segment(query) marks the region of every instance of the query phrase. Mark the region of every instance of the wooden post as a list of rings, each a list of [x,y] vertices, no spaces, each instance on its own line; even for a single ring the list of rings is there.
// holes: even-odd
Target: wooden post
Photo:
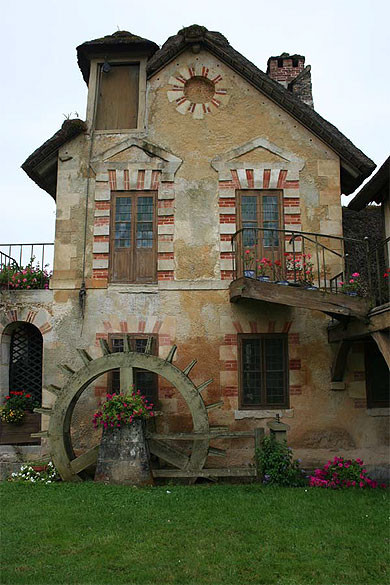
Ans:
[[[136,390],[133,387],[134,383],[133,368],[131,367],[122,367],[120,370],[120,389],[121,393],[127,394]]]
[[[262,480],[262,474],[258,461],[258,454],[257,452],[261,447],[264,436],[265,433],[264,428],[259,427],[254,429],[255,445],[255,454],[256,472],[256,476],[258,481],[261,482]]]

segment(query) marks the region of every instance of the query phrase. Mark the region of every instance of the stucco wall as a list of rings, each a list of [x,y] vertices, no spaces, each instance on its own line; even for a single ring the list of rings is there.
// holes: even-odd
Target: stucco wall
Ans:
[[[240,431],[266,425],[273,413],[261,411],[239,411],[237,368],[237,334],[242,333],[285,332],[289,341],[290,408],[281,412],[290,426],[289,441],[306,465],[313,466],[336,454],[363,456],[369,465],[386,464],[385,437],[386,418],[366,416],[364,380],[356,380],[356,373],[362,370],[357,349],[350,355],[344,391],[331,391],[330,372],[334,348],[327,343],[328,317],[318,312],[263,303],[243,303],[234,305],[229,302],[228,287],[232,273],[228,247],[231,234],[237,229],[235,194],[238,188],[244,189],[275,180],[284,193],[284,224],[295,229],[342,235],[339,157],[306,129],[213,56],[202,51],[196,55],[185,52],[147,82],[146,131],[121,134],[97,133],[92,142],[89,135],[79,136],[61,149],[59,158],[55,257],[50,296],[43,301],[51,316],[50,332],[44,338],[44,382],[61,386],[66,379],[55,367],[60,361],[78,369],[81,365],[74,348],[86,348],[93,358],[100,355],[99,340],[113,333],[152,333],[158,335],[159,355],[165,358],[173,342],[179,347],[175,362],[182,370],[194,357],[199,361],[190,374],[197,385],[211,377],[215,380],[203,393],[206,404],[222,400],[224,405],[209,412],[211,423]],[[130,189],[158,189],[159,220],[158,231],[158,283],[151,285],[109,285],[108,280],[108,240],[111,191]],[[200,119],[177,110],[177,102],[168,100],[176,77],[185,69],[203,67],[222,76],[218,86],[226,90],[220,104]],[[107,386],[107,376],[96,380],[76,408],[72,430],[76,450],[86,448],[96,441],[90,422],[91,414]],[[157,419],[157,431],[191,430],[191,420],[185,403],[174,389],[160,379],[159,404],[163,415]],[[208,466],[245,465],[253,461],[253,441],[244,439],[217,441],[212,445],[227,449],[226,460],[210,456]],[[8,294],[6,310],[33,307],[39,301],[22,292]],[[85,317],[81,317],[78,293],[83,278],[87,286]],[[143,139],[159,148],[152,153],[142,148]],[[44,401],[50,405],[54,396],[45,392]]]

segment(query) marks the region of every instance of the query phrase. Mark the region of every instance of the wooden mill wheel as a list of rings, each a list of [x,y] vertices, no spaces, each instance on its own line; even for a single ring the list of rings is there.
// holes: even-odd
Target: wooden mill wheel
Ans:
[[[172,347],[167,358],[163,359],[150,354],[151,338],[149,338],[144,354],[130,351],[129,338],[124,338],[124,351],[112,353],[106,341],[101,340],[103,356],[93,360],[84,349],[77,349],[78,353],[84,364],[82,368],[76,372],[67,365],[60,365],[61,370],[69,376],[63,388],[51,385],[47,389],[57,397],[52,408],[39,408],[34,411],[50,416],[49,430],[37,433],[33,436],[47,437],[49,441],[51,457],[63,480],[68,481],[82,481],[83,471],[97,460],[99,444],[77,457],[73,450],[70,431],[72,413],[79,398],[86,388],[99,376],[114,369],[120,369],[120,391],[128,391],[133,382],[133,368],[139,368],[153,372],[163,377],[179,391],[186,402],[192,416],[193,432],[177,434],[182,439],[192,440],[192,450],[190,456],[160,439],[175,439],[175,435],[159,435],[149,438],[150,452],[177,468],[181,476],[196,478],[196,472],[202,470],[209,453],[216,454],[218,450],[210,447],[210,428],[207,410],[223,405],[223,401],[206,406],[200,393],[213,381],[211,379],[196,387],[188,376],[196,361],[192,361],[183,371],[171,364],[177,347]]]

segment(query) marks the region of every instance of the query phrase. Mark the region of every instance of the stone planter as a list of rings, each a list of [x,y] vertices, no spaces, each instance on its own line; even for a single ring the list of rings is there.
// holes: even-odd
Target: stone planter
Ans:
[[[150,467],[150,458],[149,451],[145,437],[145,425],[144,421],[140,419],[136,419],[129,425],[125,425],[120,428],[112,429],[104,429],[98,455],[97,466],[95,476],[95,481],[104,483],[139,486],[153,485],[153,479]]]
[[[17,445],[36,444],[40,444],[40,439],[30,437],[31,433],[35,433],[40,431],[41,421],[41,414],[26,412],[23,420],[21,424],[6,423],[0,420],[0,445]]]

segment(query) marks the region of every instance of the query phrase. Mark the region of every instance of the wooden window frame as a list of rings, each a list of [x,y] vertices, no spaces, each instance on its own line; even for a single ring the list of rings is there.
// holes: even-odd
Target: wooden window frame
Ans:
[[[113,65],[128,64],[126,65],[139,64],[139,83],[138,106],[138,115],[137,128],[131,129],[126,128],[105,130],[95,130],[95,134],[109,134],[116,133],[127,134],[125,133],[133,134],[136,132],[143,132],[145,128],[146,100],[146,82],[147,84],[146,73],[147,57],[143,56],[126,58],[120,57],[112,58],[108,56],[107,61]],[[95,111],[97,104],[99,87],[99,72],[100,68],[104,63],[104,59],[101,58],[91,59],[89,82],[88,85],[89,87],[86,119],[89,126],[93,127],[95,115]]]
[[[113,349],[113,339],[119,339],[123,340],[126,335],[130,340],[145,339],[152,337],[152,355],[158,356],[158,335],[154,334],[134,333],[108,333],[108,343],[111,350]],[[113,379],[112,370],[108,374],[108,392],[112,392]],[[156,382],[154,400],[153,404],[156,405],[158,400],[158,376],[156,373]]]
[[[238,334],[238,375],[239,397],[239,410],[257,410],[261,409],[272,410],[288,409],[290,407],[289,398],[289,367],[288,344],[288,334],[279,333],[268,333],[260,334],[254,333],[252,334],[247,333],[243,334]],[[273,404],[269,404],[264,400],[260,400],[259,404],[250,405],[244,404],[243,371],[243,346],[242,341],[245,339],[271,339],[274,338],[283,339],[283,352],[284,378],[284,399],[283,403],[277,405]],[[264,373],[264,351],[262,347],[262,368],[261,366],[262,380],[261,395],[264,399],[266,392],[263,373]]]
[[[140,96],[139,92],[140,62],[113,62],[107,61],[114,72],[116,68],[134,68],[133,77],[134,75],[133,86],[122,81],[121,92],[116,86],[113,97],[112,93],[114,88],[111,80],[111,98],[118,106],[114,109],[109,107],[110,101],[107,101],[107,93],[103,101],[103,79],[107,82],[111,72],[104,73],[103,68],[103,64],[99,64],[96,94],[96,102],[95,125],[97,131],[113,131],[117,132],[121,130],[123,126],[118,124],[110,126],[109,122],[115,117],[115,111],[117,117],[120,110],[129,121],[128,113],[132,111],[132,106],[135,106],[133,113],[135,123],[131,125],[126,125],[124,129],[129,130],[135,130],[138,126],[138,115]],[[130,102],[127,103],[128,108],[124,107],[123,98],[122,94],[128,91],[132,87]],[[117,99],[122,101],[122,103],[116,103]],[[107,126],[98,128],[99,125]],[[108,89],[106,84],[106,91]]]
[[[109,248],[109,282],[115,284],[157,284],[157,242],[158,238],[157,221],[157,191],[134,191],[111,191],[110,231]],[[154,269],[153,274],[150,278],[143,278],[137,275],[137,249],[135,245],[136,239],[136,207],[134,204],[139,197],[153,197],[153,235],[154,233],[152,252],[152,261]],[[129,278],[114,278],[114,257],[116,252],[115,245],[115,212],[117,198],[132,198],[131,244],[131,246],[128,250],[129,258]]]
[[[377,408],[390,408],[390,392],[388,395],[388,399],[380,401],[375,397],[374,392],[374,383],[371,374],[372,370],[370,361],[369,348],[374,346],[379,355],[380,354],[387,369],[387,365],[375,341],[373,340],[366,340],[364,346],[364,355],[366,378],[366,391],[367,407],[368,409]]]
[[[277,196],[278,200],[278,212],[279,218],[278,229],[283,229],[284,225],[283,206],[283,190],[279,189],[241,189],[236,191],[237,209],[237,230],[243,229],[242,212],[242,197],[250,195],[257,198],[257,218],[256,227],[261,228],[262,224],[263,196]],[[267,256],[273,257],[280,260],[284,266],[284,257],[285,245],[283,232],[279,232],[279,242],[278,247],[271,246],[266,249],[263,244],[263,237],[266,232],[262,232],[261,243],[256,255],[260,257]],[[243,241],[242,233],[238,235],[237,248],[242,252],[237,259],[237,265],[241,275],[243,269],[242,256],[244,252]]]

